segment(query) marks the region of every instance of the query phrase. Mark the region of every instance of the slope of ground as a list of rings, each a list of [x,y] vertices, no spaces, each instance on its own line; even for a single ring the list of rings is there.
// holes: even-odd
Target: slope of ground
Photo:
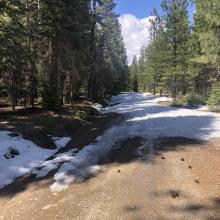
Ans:
[[[10,110],[9,108],[1,109],[0,107],[0,130],[7,130],[13,132],[18,132],[22,134],[25,138],[30,140],[40,147],[50,149],[55,149],[56,147],[52,139],[48,135],[61,137],[68,136],[73,138],[73,141],[69,144],[69,148],[71,148],[71,145],[83,146],[90,143],[97,135],[101,133],[109,126],[109,122],[118,116],[114,113],[106,115],[101,114],[91,106],[91,103],[84,102],[82,103],[75,103],[74,106],[66,106],[58,111],[47,111],[39,107],[24,109]],[[78,140],[78,137],[85,133],[87,134],[89,131],[91,135],[84,139],[88,140],[87,142]]]
[[[99,109],[105,113],[117,113],[122,117],[103,133],[96,132],[101,135],[91,142],[73,155],[71,155],[68,147],[63,151],[69,157],[59,164],[59,169],[48,169],[43,179],[34,179],[34,177],[21,178],[0,192],[0,203],[3,208],[0,213],[0,219],[132,219],[165,220],[182,219],[191,220],[219,220],[220,180],[219,170],[220,154],[220,115],[208,112],[162,106],[157,103],[162,99],[137,93],[130,93],[114,97],[112,105],[105,109]],[[49,164],[60,159],[60,155],[45,162]],[[80,135],[86,139],[85,132]],[[104,129],[108,127],[103,123]],[[60,193],[56,192],[66,189]]]
[[[24,191],[17,194],[13,198],[6,197],[2,197],[0,201],[1,206],[0,219],[19,219],[23,220],[30,219],[92,219],[96,220],[100,219],[122,219],[171,220],[175,219],[182,220],[216,220],[220,219],[220,177],[219,173],[220,161],[220,140],[214,139],[208,142],[201,143],[196,141],[170,138],[161,140],[154,156],[149,154],[148,150],[142,150],[143,142],[139,139],[134,139],[126,141],[122,146],[103,161],[102,162],[102,172],[95,177],[91,178],[84,182],[71,185],[67,190],[61,193],[51,193],[47,184],[51,184],[51,179],[48,179],[33,183]]]

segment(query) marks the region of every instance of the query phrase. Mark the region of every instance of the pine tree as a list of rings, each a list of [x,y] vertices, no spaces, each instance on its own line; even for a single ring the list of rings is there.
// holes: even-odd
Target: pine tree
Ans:
[[[87,53],[88,48],[87,46],[89,27],[89,1],[67,1],[63,2],[54,0],[52,1],[45,1],[41,1],[41,8],[40,12],[41,18],[41,24],[40,22],[41,30],[42,47],[41,53],[46,55],[42,61],[42,72],[41,76],[43,100],[44,106],[50,108],[55,108],[63,103],[64,89],[65,79],[70,78],[70,84],[67,92],[70,100],[72,101],[76,95],[75,93],[79,90],[78,83],[81,83],[83,75],[79,75],[79,71],[82,74],[87,69],[82,67],[82,62],[86,67]]]
[[[141,72],[141,77],[143,80],[144,85],[141,87],[143,87],[154,94],[156,94],[156,92],[160,92],[161,95],[163,91],[164,88],[164,91],[166,87],[165,68],[167,64],[167,52],[168,50],[165,32],[164,26],[164,22],[161,17],[155,9],[152,14],[152,19],[149,21],[151,22],[151,26],[149,30],[150,32],[150,41],[148,45],[144,48],[142,50],[141,56],[139,62],[139,69]]]
[[[167,77],[169,79],[171,92],[173,98],[176,99],[179,92],[186,93],[186,87],[187,89],[186,80],[189,56],[188,54],[189,50],[189,41],[190,37],[188,17],[187,8],[188,4],[188,0],[164,0],[162,3],[162,7],[165,13],[165,18],[166,39],[168,47],[168,52],[167,57],[168,55],[166,71]]]
[[[13,109],[18,104],[26,105],[42,104],[45,108],[54,110],[66,103],[72,103],[82,95],[92,100],[101,101],[106,97],[126,89],[128,82],[128,69],[126,53],[121,33],[121,28],[118,20],[118,16],[114,13],[115,4],[113,0],[67,0],[63,1],[55,0],[22,0],[14,1],[0,1],[0,41],[1,39],[0,52],[0,95],[10,96]]]
[[[9,1],[2,1],[0,6],[0,43],[1,41],[0,48],[0,83],[4,82],[6,90],[11,99],[11,105],[14,110],[18,98],[20,93],[20,88],[23,81],[22,76],[23,71],[25,67],[26,51],[23,42],[25,39],[25,29],[22,23],[22,17],[26,13],[22,3],[19,1],[7,0]]]
[[[212,90],[210,96],[208,100],[208,104],[212,110],[216,111],[220,111],[220,85],[219,83],[215,85]]]
[[[188,19],[188,14],[187,10],[188,4],[188,0],[164,0],[162,3],[163,15],[158,15],[155,9],[152,15],[150,33],[150,42],[142,48],[139,62],[134,62],[130,69],[133,77],[132,82],[135,82],[134,72],[139,72],[139,76],[137,82],[138,86],[141,91],[149,91],[155,94],[157,92],[169,94],[175,99],[184,100],[195,103],[195,102],[202,103],[208,99],[213,85],[218,84],[220,79],[219,60],[219,15],[218,11],[220,6],[218,1],[205,1],[195,0],[196,9],[193,26],[191,29]],[[210,100],[218,100],[217,93],[212,91]],[[137,68],[135,63],[138,63]]]
[[[26,101],[27,97],[25,96],[29,96],[31,106],[34,106],[34,100],[36,96],[37,98],[38,77],[37,63],[38,61],[38,41],[39,35],[38,31],[39,26],[38,21],[39,23],[39,1],[37,0],[23,0],[23,4],[25,5],[25,17],[23,22],[26,29],[27,40],[26,44],[28,60],[27,58],[27,66],[25,76],[26,74],[25,81],[26,82],[25,89],[25,95],[24,93],[25,104],[26,106]]]
[[[219,38],[218,27],[219,23],[218,19],[219,15],[217,12],[220,8],[220,4],[216,1],[195,1],[196,5],[196,12],[194,16],[194,25],[192,35],[192,52],[193,56],[192,61],[192,67],[191,69],[193,74],[193,78],[194,84],[192,85],[197,93],[201,94],[205,99],[207,99],[211,90],[212,85],[214,85],[219,78],[220,74],[219,73],[219,47]]]
[[[92,51],[93,51],[94,55],[91,61],[93,63],[88,84],[92,84],[92,88],[88,88],[89,92],[94,100],[101,100],[107,95],[111,95],[120,91],[126,85],[120,85],[122,79],[126,81],[127,69],[127,63],[126,54],[122,38],[121,33],[120,25],[118,21],[117,16],[114,11],[115,5],[114,0],[100,0],[98,7],[96,5],[94,10],[97,14],[97,25],[95,34],[96,40],[96,44],[92,46],[94,47]]]
[[[139,90],[143,92],[144,91],[146,91],[148,86],[149,78],[146,73],[146,50],[145,46],[141,48],[139,62],[138,61],[139,69],[140,78],[139,81]]]
[[[139,84],[139,70],[137,58],[138,57],[134,56],[132,63],[130,67],[130,75],[131,83],[130,81],[132,91],[137,92],[138,92]]]
[[[204,63],[209,63],[215,65],[218,69],[220,66],[220,32],[219,28],[220,24],[220,12],[219,14],[220,7],[220,3],[218,0],[214,0],[210,1],[208,0],[200,1],[202,0],[197,0],[195,1],[196,5],[195,22],[196,22],[199,41],[199,42],[201,46],[201,52],[200,61]]]
[[[164,26],[164,22],[161,16],[158,15],[156,11],[153,12],[154,19],[150,20],[152,25],[150,30],[151,36],[151,40],[149,45],[147,49],[147,61],[146,61],[151,81],[151,89],[154,95],[157,91],[159,89],[161,94],[162,92],[162,87],[166,87],[166,80],[167,82],[165,69],[168,63],[167,56],[168,58],[168,52],[170,48],[168,47],[167,38]]]

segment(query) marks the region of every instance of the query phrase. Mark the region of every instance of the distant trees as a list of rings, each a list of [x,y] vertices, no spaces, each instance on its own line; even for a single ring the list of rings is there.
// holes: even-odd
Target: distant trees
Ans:
[[[220,22],[220,3],[216,0],[207,1],[195,0],[194,2],[196,9],[194,16],[194,23],[190,23],[187,12],[189,1],[185,0],[164,0],[161,5],[164,14],[160,15],[154,10],[153,14],[154,19],[151,20],[152,25],[150,30],[151,36],[150,43],[146,46],[142,48],[141,56],[138,62],[138,70],[140,75],[139,86],[139,90],[147,90],[153,92],[171,94],[174,100],[180,96],[184,96],[188,93],[194,93],[200,95],[204,101],[208,99],[211,89],[220,79],[220,34],[219,30]]]
[[[139,73],[138,61],[136,56],[134,56],[132,63],[130,67],[130,80],[131,86],[130,86],[131,88],[130,89],[135,92],[138,92],[139,88],[139,80],[140,82]]]
[[[25,105],[33,105],[37,102],[50,109],[54,109],[66,103],[71,103],[82,94],[86,97],[92,100],[102,100],[107,96],[125,89],[127,83],[120,83],[128,81],[128,71],[126,54],[117,17],[114,11],[115,3],[111,0],[68,0],[64,1],[54,0],[19,0],[15,1],[9,0],[6,1],[2,0],[0,5],[0,96],[10,97],[12,107],[14,108],[19,102]]]

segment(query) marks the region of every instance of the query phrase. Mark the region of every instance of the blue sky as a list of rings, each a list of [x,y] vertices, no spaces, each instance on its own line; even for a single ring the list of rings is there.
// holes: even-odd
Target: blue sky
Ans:
[[[150,14],[154,8],[160,9],[161,0],[116,0],[117,5],[116,12],[121,15],[122,14],[132,14],[136,16],[138,18],[144,18],[148,16],[150,16]]]
[[[155,7],[159,12],[161,11],[161,7],[160,7],[162,0],[115,0],[115,1],[117,4],[116,11],[119,15],[126,14],[132,14],[136,16],[138,18],[144,18],[151,15],[151,13]],[[194,10],[192,6],[190,6],[188,10],[189,10],[190,14],[192,14],[193,10]]]

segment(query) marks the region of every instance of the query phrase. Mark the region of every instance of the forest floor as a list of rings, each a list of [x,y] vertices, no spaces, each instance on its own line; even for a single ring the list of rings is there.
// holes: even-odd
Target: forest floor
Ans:
[[[110,126],[115,122],[119,116],[117,113],[102,114],[92,107],[91,103],[87,102],[77,102],[73,104],[75,105],[66,106],[58,111],[54,112],[45,110],[40,107],[28,108],[27,109],[18,107],[16,110],[12,110],[9,108],[0,108],[0,130],[5,130],[17,133],[21,133],[23,137],[33,142],[37,145],[43,148],[48,149],[55,149],[56,147],[50,136],[59,137],[63,137],[67,136],[72,138],[72,141],[66,146],[65,150],[76,147],[80,148],[92,142],[97,136],[101,134]]]
[[[184,110],[161,106],[155,103],[155,97],[144,97],[140,95],[125,95],[121,100],[121,104],[111,106],[104,111],[107,115],[96,114],[99,119],[94,120],[90,129],[81,131],[62,151],[67,151],[74,146],[81,146],[81,155],[75,157],[82,160],[85,153],[89,156],[88,150],[92,148],[97,149],[96,153],[100,155],[107,154],[98,161],[101,171],[91,176],[86,176],[83,181],[72,184],[65,190],[61,192],[51,191],[50,187],[54,182],[54,170],[43,178],[37,179],[30,175],[26,175],[0,191],[0,219],[29,219],[95,219],[174,220],[220,220],[220,155],[219,116],[212,113],[201,113],[194,110]],[[16,129],[5,126],[10,125],[8,116],[5,116],[1,129]],[[100,147],[110,147],[108,153],[100,151]],[[101,135],[92,146],[85,146]],[[87,166],[92,165],[92,160],[88,157]],[[62,135],[70,135],[69,132]],[[88,133],[93,131],[97,133]],[[113,140],[111,144],[109,139]]]

